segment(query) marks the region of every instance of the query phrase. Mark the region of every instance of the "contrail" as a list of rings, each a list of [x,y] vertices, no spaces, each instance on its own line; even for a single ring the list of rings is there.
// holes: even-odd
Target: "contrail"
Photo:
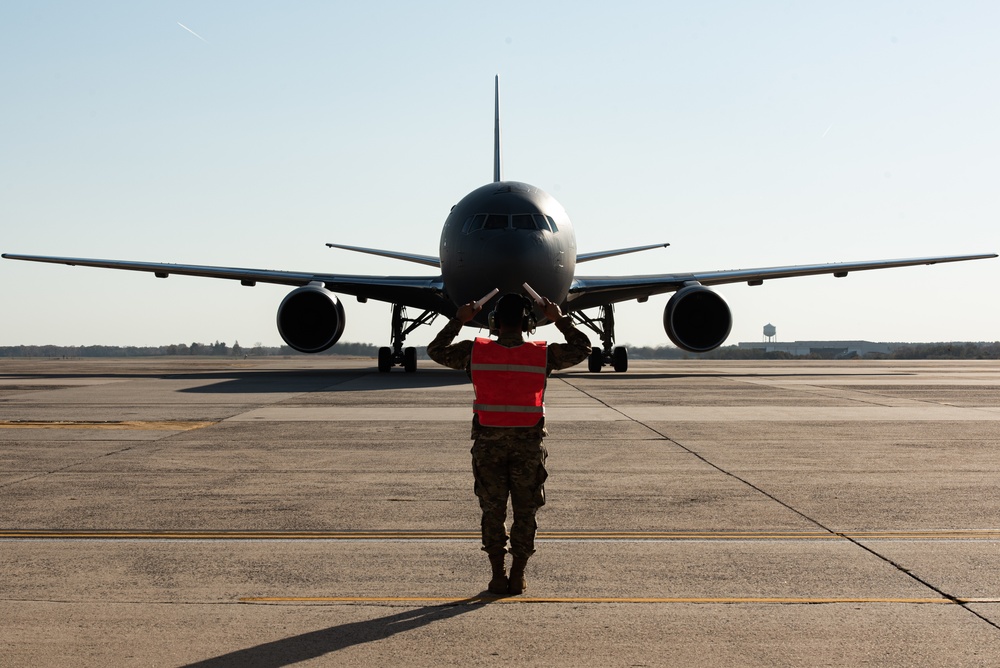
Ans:
[[[823,133],[822,132],[821,138],[825,138],[825,137],[829,132],[832,128],[832,124],[830,124]]]
[[[178,25],[199,39],[206,43],[209,43],[205,39],[195,32],[183,24],[179,22],[177,22]]]

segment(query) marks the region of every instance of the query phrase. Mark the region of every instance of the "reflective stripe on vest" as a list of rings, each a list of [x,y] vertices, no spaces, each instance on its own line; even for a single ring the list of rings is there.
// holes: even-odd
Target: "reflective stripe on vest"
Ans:
[[[506,427],[519,426],[533,426],[544,416],[543,397],[546,377],[547,351],[545,342],[528,342],[512,348],[505,347],[490,339],[477,337],[473,346],[470,367],[476,398],[473,409],[481,425]]]

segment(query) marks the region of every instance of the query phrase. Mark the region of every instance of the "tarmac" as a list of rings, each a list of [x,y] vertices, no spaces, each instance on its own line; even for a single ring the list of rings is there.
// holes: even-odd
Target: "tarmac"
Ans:
[[[741,362],[632,360],[628,373],[588,373],[583,365],[551,376],[547,394],[549,477],[525,593],[511,597],[488,596],[489,565],[480,547],[469,455],[472,388],[465,375],[422,360],[419,372],[378,374],[373,360],[326,357],[284,358],[0,359],[0,666],[287,666],[292,665],[527,666],[1000,666],[1000,361],[847,361]]]

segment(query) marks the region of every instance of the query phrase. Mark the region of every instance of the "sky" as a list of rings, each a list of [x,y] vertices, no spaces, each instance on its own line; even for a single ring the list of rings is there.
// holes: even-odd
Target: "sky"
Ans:
[[[332,242],[436,255],[442,224],[453,203],[492,179],[493,78],[500,74],[505,178],[533,184],[555,196],[572,218],[580,253],[667,241],[671,247],[580,265],[579,275],[647,274],[1000,251],[1000,87],[998,83],[1000,4],[990,1],[535,2],[14,2],[0,3],[0,252],[346,273],[429,275],[430,267],[326,248]],[[225,281],[0,260],[0,345],[162,345],[197,342],[281,345],[274,315],[288,288]],[[1000,259],[952,264],[721,286],[735,321],[727,343],[762,340],[763,325],[774,324],[778,340],[993,341],[1000,339]],[[618,344],[668,345],[661,318],[669,294],[616,308]],[[391,306],[345,296],[346,341],[389,344]],[[424,345],[445,323],[442,318],[408,336],[407,345]]]

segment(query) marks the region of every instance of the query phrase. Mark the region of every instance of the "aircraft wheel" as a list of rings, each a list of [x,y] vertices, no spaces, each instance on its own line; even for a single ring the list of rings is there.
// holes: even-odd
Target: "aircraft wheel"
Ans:
[[[594,347],[592,350],[588,359],[588,367],[590,372],[595,373],[600,373],[604,362],[603,351],[599,348]]]
[[[390,347],[380,347],[378,351],[378,372],[385,373],[389,372],[392,366],[392,355]]]
[[[625,372],[628,368],[628,361],[627,348],[623,347],[616,347],[613,351],[612,359],[613,367],[616,372]]]
[[[403,365],[406,372],[411,374],[417,370],[417,352],[415,347],[408,347],[404,349],[404,361]]]

